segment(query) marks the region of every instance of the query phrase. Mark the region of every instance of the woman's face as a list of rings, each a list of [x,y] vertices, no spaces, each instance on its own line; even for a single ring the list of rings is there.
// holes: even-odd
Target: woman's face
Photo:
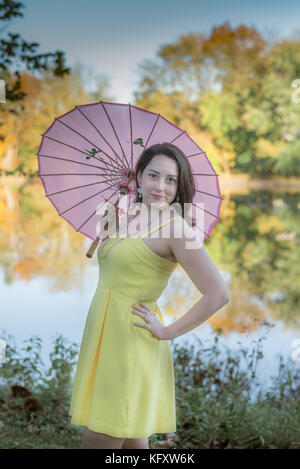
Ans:
[[[153,157],[149,164],[145,168],[142,176],[139,174],[137,178],[142,190],[142,202],[149,208],[158,208],[166,206],[167,203],[168,207],[174,200],[177,192],[178,182],[178,169],[176,161],[163,154],[160,154]],[[158,194],[161,198],[153,197]]]

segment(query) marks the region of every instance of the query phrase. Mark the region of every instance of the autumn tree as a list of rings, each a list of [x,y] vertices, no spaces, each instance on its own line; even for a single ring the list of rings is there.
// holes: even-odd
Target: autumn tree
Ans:
[[[70,110],[76,105],[95,101],[100,99],[113,101],[113,97],[108,94],[109,82],[105,76],[87,74],[81,65],[75,65],[71,73],[66,75],[58,80],[54,77],[51,71],[45,72],[40,79],[24,71],[20,76],[20,83],[26,95],[23,99],[23,109],[16,115],[8,112],[4,113],[5,118],[2,126],[4,137],[0,144],[0,173],[11,174],[37,174],[37,160],[36,155],[41,139],[41,135],[50,125],[54,118]],[[85,80],[87,76],[97,87],[92,91],[85,91]]]
[[[300,75],[299,67],[300,59],[300,41],[296,39],[271,44],[264,40],[256,29],[243,25],[233,28],[227,22],[220,26],[215,26],[207,37],[201,33],[192,33],[180,36],[176,43],[163,45],[159,48],[156,60],[145,60],[139,65],[140,79],[135,95],[137,104],[144,105],[147,109],[155,104],[156,111],[165,115],[164,108],[158,106],[168,101],[167,111],[176,100],[178,105],[169,115],[171,119],[175,114],[184,116],[186,108],[194,112],[189,111],[191,125],[201,141],[199,145],[217,160],[216,168],[226,172],[232,170],[265,176],[278,172],[292,173],[299,158],[299,139],[296,138],[300,130],[299,118],[300,106],[293,105],[291,101],[291,82]],[[186,123],[183,116],[177,126]],[[300,175],[300,169],[296,169],[296,173]]]

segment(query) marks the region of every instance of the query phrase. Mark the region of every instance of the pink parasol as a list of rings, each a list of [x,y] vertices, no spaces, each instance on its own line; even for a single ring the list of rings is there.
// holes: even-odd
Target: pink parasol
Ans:
[[[108,202],[117,205],[121,194],[126,194],[129,207],[136,199],[135,165],[143,150],[154,144],[167,142],[175,145],[183,151],[191,166],[196,190],[192,206],[192,215],[200,208],[203,222],[200,227],[196,225],[194,229],[198,230],[202,239],[209,236],[219,217],[222,197],[219,188],[218,177],[204,150],[199,147],[187,133],[160,115],[129,104],[123,104],[99,101],[95,103],[76,106],[72,110],[58,117],[42,135],[42,140],[37,154],[38,158],[39,174],[47,196],[61,217],[71,224],[75,229],[95,241],[87,254],[90,258],[100,239],[97,235],[96,227],[99,222],[98,207]]]

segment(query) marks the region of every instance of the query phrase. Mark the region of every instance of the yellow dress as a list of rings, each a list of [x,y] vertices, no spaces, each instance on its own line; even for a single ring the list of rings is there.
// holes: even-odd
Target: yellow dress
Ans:
[[[169,341],[156,338],[146,329],[133,324],[145,322],[140,316],[132,313],[132,305],[141,301],[159,316],[160,320],[164,323],[161,310],[156,302],[167,285],[170,276],[178,264],[156,254],[141,239],[177,217],[174,217],[144,235],[136,238],[130,237],[124,238],[118,243],[115,238],[109,238],[96,250],[99,266],[99,281],[90,306],[81,343],[74,381],[70,408],[71,424],[78,426],[85,426],[93,431],[119,438],[145,438],[155,433],[167,433],[176,431],[176,405],[173,361]]]

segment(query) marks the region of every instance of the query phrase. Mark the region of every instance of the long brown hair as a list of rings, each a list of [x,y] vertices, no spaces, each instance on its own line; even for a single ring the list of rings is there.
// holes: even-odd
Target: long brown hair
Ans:
[[[184,203],[192,203],[195,193],[195,185],[191,167],[187,158],[181,149],[170,143],[166,142],[159,144],[155,144],[144,150],[141,155],[135,167],[135,172],[136,186],[138,187],[137,174],[143,174],[145,169],[154,157],[159,154],[162,154],[176,161],[178,169],[178,182],[177,193],[179,197],[178,203],[176,200],[176,195],[171,205],[175,204],[174,208],[176,209],[176,201],[181,207],[181,213],[183,217],[187,215],[184,211]],[[194,218],[191,220],[186,216],[187,221],[193,226],[196,224]],[[137,192],[136,202],[143,200],[138,198],[139,194]]]

